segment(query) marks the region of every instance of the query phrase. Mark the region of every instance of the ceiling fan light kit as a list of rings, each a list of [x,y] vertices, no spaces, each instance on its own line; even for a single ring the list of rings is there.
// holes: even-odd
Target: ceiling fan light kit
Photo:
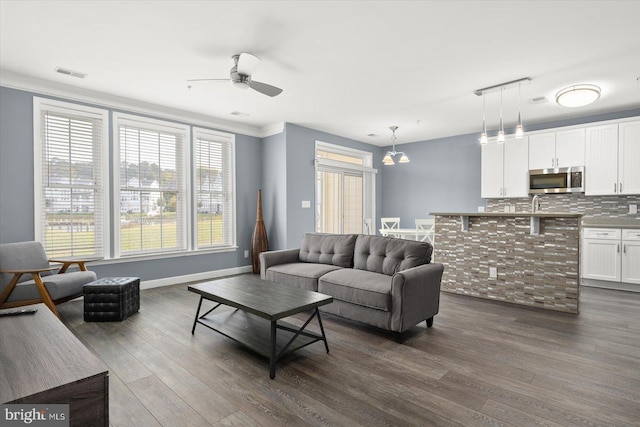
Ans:
[[[559,91],[556,95],[556,101],[559,105],[572,108],[586,106],[598,100],[601,94],[601,88],[592,84],[579,84],[577,85],[569,86]]]
[[[395,145],[396,139],[395,132],[398,128],[398,126],[391,126],[388,128],[392,131],[392,135],[391,139],[393,143],[392,150],[387,152],[382,161],[383,165],[391,166],[395,164],[394,157],[399,155],[401,156],[398,163],[409,163],[410,161],[407,155],[403,152],[399,152],[395,150]]]
[[[279,95],[283,90],[277,87],[264,83],[252,80],[252,75],[255,70],[261,63],[261,59],[249,53],[242,53],[231,56],[234,64],[230,71],[230,79],[191,79],[186,81],[191,82],[214,81],[230,81],[234,87],[245,90],[250,88],[258,92],[271,97]]]

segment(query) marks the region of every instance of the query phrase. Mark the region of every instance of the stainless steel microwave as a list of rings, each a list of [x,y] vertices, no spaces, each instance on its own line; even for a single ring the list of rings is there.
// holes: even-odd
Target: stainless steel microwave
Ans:
[[[584,193],[584,186],[585,182],[584,178],[584,167],[568,167],[564,168],[529,170],[529,194],[562,193]]]

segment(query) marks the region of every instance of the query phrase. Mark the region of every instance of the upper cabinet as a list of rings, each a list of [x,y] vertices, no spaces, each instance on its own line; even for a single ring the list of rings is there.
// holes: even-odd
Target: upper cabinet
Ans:
[[[585,165],[585,129],[572,129],[570,130],[537,134],[529,136],[529,169],[540,169],[555,168]]]
[[[636,121],[619,124],[618,170],[619,189],[619,194],[640,194],[640,121]]]
[[[586,154],[585,195],[617,195],[640,194],[640,140],[640,121],[634,121],[586,128]]]
[[[528,170],[585,166],[585,196],[604,195],[640,195],[640,119],[635,118],[604,122],[600,125],[551,130],[538,133],[533,133],[522,139],[508,138],[504,144],[499,144],[494,140],[487,144],[481,146],[481,198],[492,198],[529,197]]]
[[[492,142],[481,147],[481,197],[486,198],[515,197],[528,197],[528,139],[508,138],[504,144]]]

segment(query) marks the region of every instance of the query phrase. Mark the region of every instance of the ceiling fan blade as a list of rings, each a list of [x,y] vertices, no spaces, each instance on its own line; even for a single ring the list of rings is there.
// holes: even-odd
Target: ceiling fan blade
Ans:
[[[238,60],[237,67],[237,72],[244,75],[248,76],[252,75],[253,71],[260,65],[261,59],[253,55],[246,53],[241,53]]]
[[[279,95],[283,90],[277,87],[260,82],[255,81],[251,80],[249,84],[249,87],[263,94],[273,97]]]
[[[229,81],[228,77],[223,79],[190,79],[186,81],[189,82],[194,82],[211,81]]]

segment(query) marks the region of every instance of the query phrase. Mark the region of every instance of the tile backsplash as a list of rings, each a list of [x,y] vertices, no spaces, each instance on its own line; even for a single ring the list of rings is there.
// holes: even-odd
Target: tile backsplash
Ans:
[[[586,217],[634,218],[640,218],[639,214],[629,214],[629,205],[633,204],[640,205],[640,195],[618,196],[613,195],[609,196],[586,196],[583,194],[543,194],[539,196],[541,212],[581,213]],[[526,198],[492,199],[486,199],[486,212],[502,212],[514,205],[516,212],[530,212],[532,197]]]

